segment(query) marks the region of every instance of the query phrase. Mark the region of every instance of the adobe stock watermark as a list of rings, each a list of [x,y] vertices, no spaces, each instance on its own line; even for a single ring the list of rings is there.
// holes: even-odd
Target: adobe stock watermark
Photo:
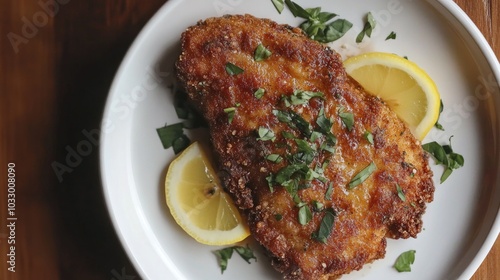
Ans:
[[[111,270],[111,274],[113,275],[113,279],[112,277],[111,280],[135,280],[136,278],[136,276],[134,275],[128,275],[125,268],[126,267],[122,267],[121,272],[119,272],[115,269]]]
[[[19,46],[22,44],[27,44],[29,40],[33,38],[38,34],[39,30],[47,25],[49,21],[49,17],[54,18],[59,12],[61,5],[65,5],[71,1],[69,0],[45,0],[46,2],[41,0],[37,2],[40,9],[33,14],[30,19],[24,16],[20,19],[23,23],[23,24],[19,33],[10,32],[6,35],[15,53],[19,53]]]
[[[231,12],[235,10],[235,8],[242,4],[245,0],[216,0],[212,3],[218,16],[222,16]]]
[[[480,76],[477,78],[478,82],[473,93],[467,96],[458,103],[452,104],[448,107],[445,103],[443,111],[441,114],[439,122],[443,125],[446,131],[458,131],[464,122],[474,116],[481,107],[481,103],[491,99],[494,93],[498,94],[500,91],[500,86],[493,73],[486,76]],[[448,141],[449,135],[440,130],[432,129],[429,138],[438,142]]]
[[[126,92],[119,96],[110,106],[110,110],[113,114],[114,118],[108,118],[103,120],[101,129],[96,128],[89,130],[85,129],[81,130],[82,138],[75,146],[68,145],[65,147],[66,155],[63,162],[53,161],[51,166],[60,183],[62,182],[66,173],[70,173],[83,162],[84,158],[90,155],[99,145],[99,140],[101,135],[113,132],[119,122],[128,118],[131,114],[133,109],[141,103],[172,74],[168,71],[161,71],[160,64],[156,64],[154,68],[150,66],[146,69],[146,74],[144,79],[139,84],[132,88],[130,92]]]

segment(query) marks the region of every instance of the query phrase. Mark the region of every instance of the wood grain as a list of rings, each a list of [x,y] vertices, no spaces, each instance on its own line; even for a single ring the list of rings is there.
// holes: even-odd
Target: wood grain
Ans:
[[[3,169],[10,161],[16,165],[16,274],[7,270],[9,231],[5,224],[8,214],[5,206],[7,191],[3,184],[0,193],[0,245],[1,279],[116,279],[140,279],[122,248],[109,219],[102,196],[98,168],[98,146],[92,141],[101,118],[106,95],[115,72],[126,51],[142,27],[166,0],[128,0],[88,1],[66,0],[19,1],[0,0],[0,132],[0,165]],[[455,0],[457,4],[472,18],[491,45],[496,55],[500,58],[500,0]],[[498,240],[472,280],[500,279],[500,242]],[[53,163],[70,161],[79,166],[58,177],[54,175]],[[68,157],[70,150],[87,148],[85,157]],[[0,182],[7,182],[7,175],[4,168],[0,173]]]

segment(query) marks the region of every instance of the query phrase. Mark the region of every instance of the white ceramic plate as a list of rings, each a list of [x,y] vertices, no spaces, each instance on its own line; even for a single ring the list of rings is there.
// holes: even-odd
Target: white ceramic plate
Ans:
[[[498,61],[484,38],[470,20],[452,1],[353,0],[307,1],[296,1],[305,8],[320,6],[326,11],[335,12],[355,25],[347,35],[331,46],[346,56],[369,51],[391,52],[407,57],[425,69],[436,82],[445,105],[441,121],[447,131],[432,130],[424,142],[436,140],[444,145],[453,134],[453,148],[465,156],[465,167],[457,171],[442,185],[437,182],[443,168],[434,165],[436,184],[435,200],[429,206],[424,218],[424,229],[417,239],[389,240],[386,257],[344,277],[341,279],[469,279],[484,259],[499,233],[500,183],[499,173],[500,149],[500,92],[499,88],[500,74]],[[183,233],[173,220],[165,204],[163,187],[166,168],[174,156],[172,150],[163,150],[155,128],[178,121],[172,103],[171,82],[173,78],[173,63],[180,50],[179,38],[185,28],[204,18],[226,14],[247,13],[296,26],[302,21],[294,18],[287,9],[280,15],[274,8],[270,0],[245,1],[241,0],[170,0],[154,16],[140,34],[126,56],[116,76],[108,98],[102,125],[101,164],[104,192],[112,220],[124,247],[144,279],[184,279],[188,280],[211,279],[280,279],[251,237],[248,241],[257,252],[259,262],[248,264],[236,256],[231,259],[227,271],[222,275],[213,251],[218,248],[200,245]],[[397,273],[392,267],[397,255],[409,249],[416,249],[416,260],[411,273]],[[355,39],[363,24],[363,18],[371,10],[378,22],[371,39],[357,45]],[[397,40],[384,40],[391,31],[397,32]]]

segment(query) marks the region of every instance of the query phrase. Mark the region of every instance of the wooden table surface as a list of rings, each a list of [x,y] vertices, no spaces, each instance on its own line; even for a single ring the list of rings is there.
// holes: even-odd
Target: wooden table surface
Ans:
[[[0,279],[140,279],[118,240],[109,219],[102,196],[98,167],[98,143],[93,141],[92,130],[99,127],[103,107],[111,81],[127,49],[147,21],[166,0],[117,0],[101,1],[65,0],[19,1],[0,0],[0,129],[1,189],[0,268]],[[492,46],[497,56],[500,57],[500,0],[455,0],[477,25]],[[10,232],[7,226],[7,163],[14,163],[16,190],[15,226],[16,272],[7,271],[8,245]],[[499,240],[472,279],[500,279],[500,243]],[[53,163],[71,161],[74,168],[67,166],[61,182],[54,174]],[[86,151],[80,156],[67,157],[76,148]],[[79,147],[83,140],[87,140],[90,145]]]

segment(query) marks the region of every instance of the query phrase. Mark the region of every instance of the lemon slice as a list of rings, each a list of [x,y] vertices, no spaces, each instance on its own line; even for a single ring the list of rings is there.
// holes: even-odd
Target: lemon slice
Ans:
[[[200,243],[211,245],[226,245],[238,242],[250,235],[247,225],[243,220],[229,195],[225,193],[217,176],[201,146],[198,142],[194,142],[179,155],[170,165],[167,172],[165,186],[166,201],[172,215],[177,223],[181,226],[183,230]]]
[[[440,103],[440,95],[435,84],[428,74],[417,65],[410,61],[397,55],[388,53],[373,52],[352,57],[343,62],[347,73],[362,85],[368,92],[377,96],[383,100],[397,115],[401,119],[407,123],[414,136],[420,140],[422,140],[436,123],[439,117]]]

